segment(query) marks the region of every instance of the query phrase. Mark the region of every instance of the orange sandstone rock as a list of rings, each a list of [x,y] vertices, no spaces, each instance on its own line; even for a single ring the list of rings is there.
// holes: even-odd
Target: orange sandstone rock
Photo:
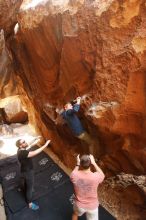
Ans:
[[[122,172],[129,173],[137,176],[146,174],[146,101],[145,97],[146,77],[145,73],[146,69],[146,5],[144,0],[136,1],[105,0],[97,1],[93,0],[75,1],[63,1],[42,1],[37,4],[33,1],[24,1],[21,6],[18,18],[19,28],[15,37],[11,44],[16,63],[19,64],[16,69],[23,80],[25,89],[36,109],[38,113],[39,126],[41,127],[40,120],[45,123],[47,130],[42,127],[42,132],[46,137],[50,137],[53,141],[52,149],[69,167],[73,167],[75,160],[73,157],[74,152],[82,153],[84,147],[71,133],[66,125],[62,123],[58,124],[56,122],[57,115],[56,108],[61,108],[65,102],[73,99],[77,96],[82,96],[82,104],[79,116],[88,132],[96,139],[98,137],[101,145],[102,153],[100,160],[107,177],[116,175]],[[137,214],[132,217],[132,213],[125,215],[125,219],[136,220],[139,214],[140,220],[144,219],[144,211],[141,215],[138,208]],[[123,205],[126,199],[122,198],[121,210],[125,213],[126,206]],[[125,189],[126,193],[130,191],[134,193],[133,186]],[[141,202],[141,208],[144,204],[143,197],[137,200]],[[116,216],[116,209],[111,209]]]

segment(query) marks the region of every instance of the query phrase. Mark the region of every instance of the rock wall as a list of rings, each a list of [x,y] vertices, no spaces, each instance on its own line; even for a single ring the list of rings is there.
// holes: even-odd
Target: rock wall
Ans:
[[[7,37],[9,37],[9,36],[13,31],[13,29],[17,21],[17,14],[19,10],[20,6],[22,2],[22,0],[0,0],[0,29],[3,29],[4,30]]]
[[[41,114],[45,114],[54,129],[56,129],[55,120],[56,115],[55,110],[58,107],[62,107],[64,103],[75,98],[78,94],[83,97],[81,116],[85,122],[87,128],[94,136],[98,135],[104,150],[104,154],[108,153],[107,159],[114,158],[114,162],[119,166],[118,171],[126,171],[136,173],[145,172],[146,165],[145,160],[141,160],[142,155],[146,155],[145,149],[146,135],[146,126],[145,121],[146,113],[145,90],[145,61],[146,50],[145,39],[146,35],[145,26],[146,17],[145,12],[146,7],[144,1],[54,1],[46,1],[37,5],[32,1],[24,2],[21,6],[18,18],[19,25],[19,29],[15,37],[13,49],[18,63],[23,70],[20,69],[21,73],[24,78],[28,93],[33,96],[34,103]],[[111,169],[112,173],[117,173],[116,169]],[[62,130],[64,125],[58,128]]]
[[[7,48],[4,35],[4,31],[3,28],[0,32],[0,98],[4,98],[18,93],[17,88],[17,82],[15,78],[15,73],[13,65],[12,57],[10,53]]]
[[[36,132],[39,133],[39,129],[37,128],[36,121],[36,112],[24,89],[21,78],[17,75],[17,65],[14,65],[14,58],[12,57],[12,53],[10,49],[10,42],[14,37],[14,33],[17,32],[17,16],[22,0],[0,0],[0,130],[3,125],[8,127],[10,127],[2,123],[10,124],[13,123],[25,123],[28,119],[28,115],[26,111],[30,112],[29,117],[29,122],[33,124],[36,129]]]
[[[18,24],[15,29],[15,34],[10,43],[12,53],[17,73],[22,79],[26,91],[37,112],[37,116],[34,120],[36,124],[41,129],[44,136],[52,139],[52,149],[68,167],[73,168],[75,161],[74,152],[82,153],[84,147],[71,133],[63,122],[57,122],[57,116],[56,109],[61,108],[68,101],[73,99],[77,96],[82,96],[82,101],[81,110],[79,115],[85,127],[95,140],[98,136],[101,148],[100,162],[99,163],[104,170],[108,181],[101,188],[100,197],[103,205],[120,220],[123,220],[123,214],[125,220],[144,220],[146,208],[145,199],[146,188],[145,181],[142,181],[143,191],[138,183],[130,181],[133,178],[145,178],[146,168],[146,97],[146,14],[146,4],[144,0],[95,0],[59,0],[55,1],[51,0],[38,2],[27,0],[21,5],[18,17]],[[129,174],[129,185],[127,185],[127,179],[120,179],[121,184],[115,180],[122,171]],[[33,111],[29,111],[29,118],[33,117]],[[133,196],[129,199],[128,197],[131,192]],[[131,202],[134,198],[136,202]]]
[[[9,42],[14,33],[14,27],[17,22],[17,14],[19,10],[22,0],[0,0],[0,99],[19,94],[18,93],[18,89],[17,87],[18,81],[18,77],[16,80],[15,68],[14,68],[12,55],[9,46]]]

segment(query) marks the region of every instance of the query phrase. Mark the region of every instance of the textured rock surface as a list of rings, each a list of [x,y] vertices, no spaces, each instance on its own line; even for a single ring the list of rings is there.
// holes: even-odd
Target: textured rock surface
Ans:
[[[146,18],[145,9],[146,11],[145,1],[49,1],[45,1],[45,3],[35,5],[33,1],[26,1],[21,6],[21,11],[19,15],[19,30],[16,36],[14,48],[17,54],[17,58],[23,69],[22,74],[26,84],[29,95],[33,95],[33,100],[39,111],[47,117],[52,127],[56,128],[54,122],[56,115],[55,108],[60,106],[67,101],[72,99],[79,95],[83,97],[82,113],[81,114],[89,131],[95,135],[99,134],[105,153],[108,153],[104,159],[112,173],[116,173],[120,171],[126,171],[136,173],[144,172],[146,165],[145,161],[140,159],[142,155],[146,155],[145,149],[146,135],[146,126],[145,121],[146,113],[145,90],[145,61],[146,49],[144,44],[146,35],[145,24]],[[108,165],[111,157],[117,168],[112,169],[111,161]],[[65,127],[61,125],[60,131]],[[125,162],[123,166],[123,159]]]
[[[19,9],[22,2],[22,0],[0,0],[0,29],[3,29],[5,32],[7,36],[12,32],[15,24],[16,24],[17,18],[17,14]]]
[[[14,78],[14,69],[11,55],[8,50],[6,46],[4,34],[4,32],[2,29],[0,32],[0,98],[3,98],[17,94],[17,81],[15,76]]]
[[[28,121],[28,115],[25,109],[23,109],[21,101],[19,96],[14,96],[7,100],[5,99],[3,99],[4,106],[3,107],[3,115],[4,113],[6,123],[24,123]],[[0,106],[2,107],[1,103],[0,101]]]
[[[74,163],[74,152],[82,152],[82,147],[78,140],[72,136],[66,125],[62,123],[56,125],[55,120],[57,116],[55,109],[60,108],[67,101],[73,99],[78,95],[82,96],[82,105],[80,116],[86,128],[93,137],[98,137],[103,151],[100,159],[100,163],[105,172],[107,177],[114,176],[122,172],[129,173],[135,175],[145,175],[146,171],[146,92],[146,12],[146,4],[144,0],[105,0],[82,0],[78,1],[70,0],[43,1],[37,5],[34,1],[27,0],[23,2],[18,18],[19,27],[14,39],[11,43],[18,74],[22,77],[25,88],[38,113],[36,123],[46,137],[50,137],[53,141],[53,149],[65,163],[68,167],[73,167]],[[109,182],[109,187],[102,189],[107,189],[103,203],[117,218],[122,219],[121,212],[125,213],[124,220],[145,220],[145,211],[144,192],[132,182],[121,189],[115,180],[115,186],[112,189]],[[110,203],[114,206],[110,208],[108,202],[108,194],[110,191],[113,196]],[[118,196],[123,194],[120,207],[117,212]],[[127,199],[130,192],[134,196],[127,207]],[[131,201],[135,198],[138,203],[138,207]],[[45,123],[48,129],[42,126],[41,120]],[[29,112],[29,118],[33,118],[30,110]]]
[[[135,176],[131,174],[127,174],[121,173],[123,174],[118,175],[114,178],[112,177],[106,180],[102,186],[99,191],[99,195],[101,200],[103,204],[108,200],[109,201],[108,206],[106,203],[105,205],[109,210],[114,212],[116,219],[120,220],[131,219],[137,219],[141,220],[142,219],[144,220],[146,215],[146,208],[145,210],[146,204],[146,176]]]

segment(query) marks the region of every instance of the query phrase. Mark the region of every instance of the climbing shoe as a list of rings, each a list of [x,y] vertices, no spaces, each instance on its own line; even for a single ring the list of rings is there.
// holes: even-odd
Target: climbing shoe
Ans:
[[[33,210],[38,210],[39,208],[39,206],[34,203],[33,202],[30,208]]]

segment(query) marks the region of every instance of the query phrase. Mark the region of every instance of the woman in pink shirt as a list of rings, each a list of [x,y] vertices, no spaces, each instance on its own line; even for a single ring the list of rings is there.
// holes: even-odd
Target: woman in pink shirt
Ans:
[[[72,215],[72,220],[77,220],[79,216],[84,215],[82,214],[86,213],[87,220],[98,220],[98,208],[99,204],[97,192],[98,185],[104,180],[104,174],[100,168],[98,166],[95,161],[94,157],[91,155],[82,155],[80,160],[79,155],[77,157],[77,164],[75,168],[72,172],[70,178],[73,184],[75,193],[74,210],[73,217]],[[96,171],[97,172],[93,172],[90,170],[91,164],[93,165]]]

